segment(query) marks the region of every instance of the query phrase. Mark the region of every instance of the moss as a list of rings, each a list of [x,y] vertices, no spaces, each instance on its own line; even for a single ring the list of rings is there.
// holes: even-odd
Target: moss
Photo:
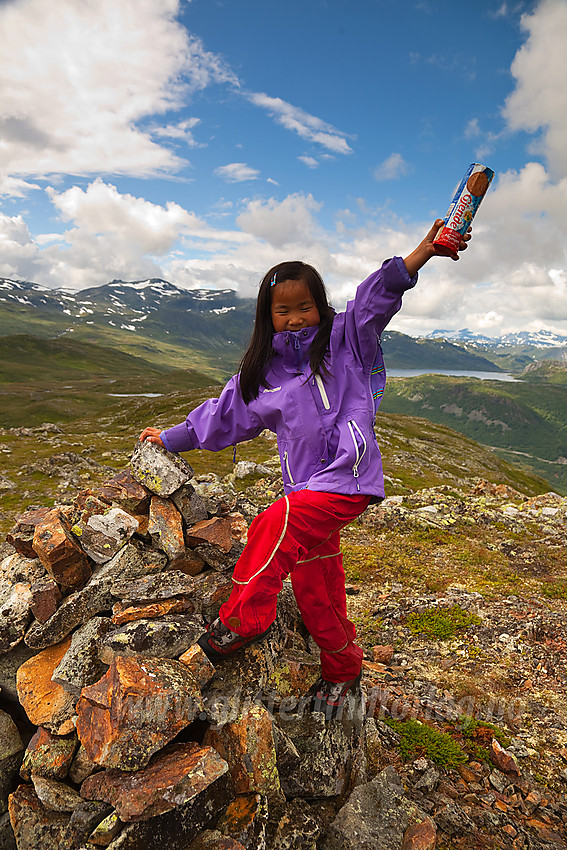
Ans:
[[[459,718],[459,727],[463,735],[470,740],[481,738],[485,740],[494,738],[506,749],[511,743],[509,736],[499,727],[487,721],[480,720],[469,715],[464,715]]]
[[[545,597],[557,599],[567,600],[567,581],[563,580],[564,581],[556,581],[542,584],[541,592]]]
[[[398,721],[388,718],[383,721],[400,735],[399,752],[405,762],[421,756],[425,756],[438,765],[447,768],[454,768],[468,760],[465,753],[457,742],[448,733],[439,731],[428,725],[415,720]]]
[[[471,625],[481,623],[481,618],[463,609],[458,604],[448,609],[431,608],[421,612],[412,612],[408,617],[408,627],[413,635],[423,634],[431,640],[446,640],[455,636],[457,632],[466,629]]]

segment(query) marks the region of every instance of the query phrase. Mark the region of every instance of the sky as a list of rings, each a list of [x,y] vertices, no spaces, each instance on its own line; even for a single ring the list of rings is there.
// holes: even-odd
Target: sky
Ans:
[[[488,164],[497,174],[474,221],[472,241],[458,262],[434,257],[389,327],[414,336],[465,327],[492,337],[513,330],[548,330],[567,336],[567,0],[452,0],[286,0],[285,4],[245,0],[0,0],[0,276],[75,291],[109,282],[160,277],[186,288],[235,289],[242,297],[255,297],[263,274],[275,263],[294,258],[314,264],[324,277],[333,305],[341,310],[360,282],[389,256],[405,256],[422,240],[435,218],[444,216],[456,185],[471,162]]]

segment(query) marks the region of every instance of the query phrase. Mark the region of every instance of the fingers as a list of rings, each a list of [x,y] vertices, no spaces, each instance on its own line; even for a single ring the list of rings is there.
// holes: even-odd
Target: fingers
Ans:
[[[139,441],[146,441],[158,444],[164,446],[160,436],[162,430],[154,427],[146,427],[142,432],[139,437]]]

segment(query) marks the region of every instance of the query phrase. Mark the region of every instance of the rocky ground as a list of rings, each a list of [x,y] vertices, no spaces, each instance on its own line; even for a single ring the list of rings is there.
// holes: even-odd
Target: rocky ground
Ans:
[[[346,850],[350,848],[554,848],[567,846],[567,690],[565,611],[567,604],[567,499],[550,493],[527,497],[510,485],[449,476],[449,483],[401,493],[370,509],[343,534],[348,603],[365,651],[362,697],[350,699],[339,719],[305,711],[300,697],[319,673],[315,649],[299,618],[290,588],[282,590],[278,619],[269,639],[213,669],[194,643],[202,628],[202,615],[212,617],[230,589],[230,573],[252,517],[281,492],[275,461],[239,463],[230,475],[203,474],[190,481],[184,463],[167,470],[148,457],[133,463],[132,472],[100,469],[102,463],[70,450],[58,453],[52,467],[68,469],[55,503],[12,521],[0,568],[0,790],[0,847],[33,850],[42,846],[134,848],[242,848]],[[49,474],[49,459],[43,458],[36,473]]]

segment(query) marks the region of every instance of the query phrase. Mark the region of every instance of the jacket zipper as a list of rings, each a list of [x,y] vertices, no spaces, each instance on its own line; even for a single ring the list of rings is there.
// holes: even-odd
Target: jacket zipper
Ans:
[[[351,420],[347,423],[356,452],[356,457],[355,462],[352,468],[353,475],[357,480],[359,476],[358,468],[367,450],[367,444],[364,435],[357,424],[355,420]],[[357,432],[361,439],[363,444],[363,449],[361,454],[355,431]],[[357,489],[360,489],[358,482],[357,483]]]
[[[324,408],[328,411],[331,407],[327,392],[324,386],[324,382],[319,374],[314,375],[314,382],[317,386],[319,390]]]
[[[287,450],[284,453],[284,463],[288,476],[290,483],[290,484],[295,485],[295,482],[292,475],[289,463],[288,453]]]

